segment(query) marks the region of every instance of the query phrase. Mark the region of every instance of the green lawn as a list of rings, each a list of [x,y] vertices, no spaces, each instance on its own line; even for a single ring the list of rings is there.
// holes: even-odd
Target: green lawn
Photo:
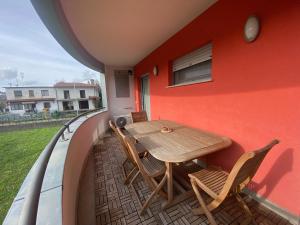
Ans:
[[[59,129],[59,127],[52,127],[48,128],[43,128],[20,131],[15,131],[3,133],[0,133],[0,223],[1,225],[8,210],[24,179],[35,161],[39,155],[46,145],[54,135]]]

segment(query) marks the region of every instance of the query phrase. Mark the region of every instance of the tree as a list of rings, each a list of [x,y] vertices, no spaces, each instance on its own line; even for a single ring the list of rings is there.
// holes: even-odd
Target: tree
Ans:
[[[0,112],[5,112],[6,105],[5,102],[1,101],[0,102]]]

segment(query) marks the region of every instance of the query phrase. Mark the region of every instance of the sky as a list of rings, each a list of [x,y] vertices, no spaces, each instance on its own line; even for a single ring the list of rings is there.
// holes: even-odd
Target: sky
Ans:
[[[89,79],[98,79],[99,73],[88,68],[77,61],[64,50],[52,36],[39,18],[29,0],[1,0],[0,15],[0,91],[5,86],[15,85],[26,86],[51,85],[59,81],[73,82],[71,81],[83,82]]]

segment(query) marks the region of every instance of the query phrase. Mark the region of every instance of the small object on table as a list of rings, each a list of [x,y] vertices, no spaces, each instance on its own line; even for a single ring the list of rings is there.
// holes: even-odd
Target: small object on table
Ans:
[[[168,127],[162,127],[161,129],[161,133],[168,133],[173,132],[173,129]]]

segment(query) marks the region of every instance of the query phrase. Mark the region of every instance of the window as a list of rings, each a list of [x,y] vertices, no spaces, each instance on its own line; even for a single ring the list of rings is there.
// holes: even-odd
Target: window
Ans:
[[[24,104],[24,108],[26,111],[27,112],[33,112],[35,110],[36,106],[35,104]]]
[[[33,90],[29,90],[29,97],[34,97],[34,91]]]
[[[49,90],[41,90],[41,95],[44,96],[49,96]]]
[[[63,109],[64,111],[69,110],[74,110],[73,102],[71,101],[64,101],[62,102],[63,106]]]
[[[80,98],[86,98],[85,90],[80,90]]]
[[[22,91],[20,90],[15,90],[14,92],[14,96],[17,97],[22,97]]]
[[[23,105],[20,103],[12,103],[11,106],[11,110],[23,110]]]
[[[43,103],[44,109],[49,109],[50,107],[50,102],[45,102]]]
[[[124,97],[130,97],[129,82],[129,72],[126,70],[116,70],[114,76],[115,80],[115,84],[116,96],[117,98]]]
[[[178,59],[173,62],[173,79],[171,85],[175,85],[188,84],[202,82],[210,81],[211,79],[212,49],[212,44],[208,44]]]
[[[70,94],[69,90],[64,90],[64,99],[70,99]]]
[[[79,109],[89,109],[89,102],[86,100],[82,101],[79,101]]]

